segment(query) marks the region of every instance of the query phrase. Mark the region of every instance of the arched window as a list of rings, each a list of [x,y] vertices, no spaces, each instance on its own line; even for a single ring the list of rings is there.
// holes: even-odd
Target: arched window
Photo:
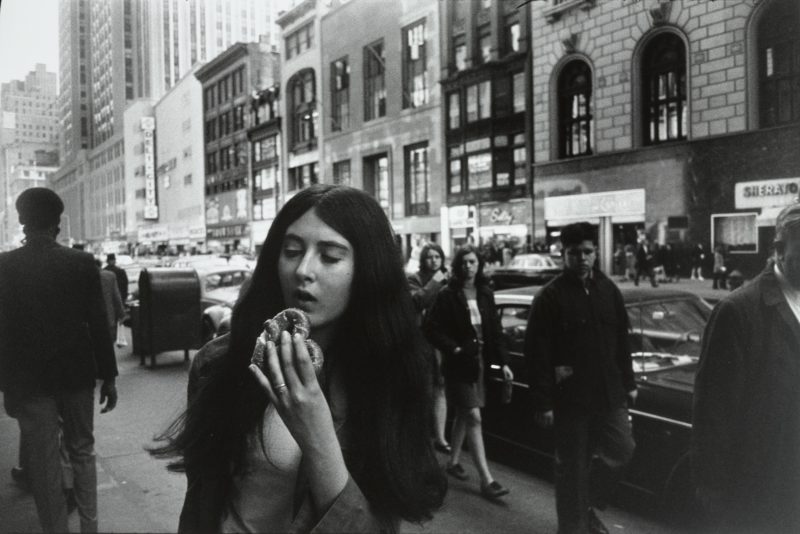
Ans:
[[[314,70],[308,69],[300,72],[290,79],[288,84],[289,106],[291,125],[291,148],[311,147],[316,139],[318,113],[316,109]]]
[[[686,54],[684,42],[677,34],[664,32],[652,38],[643,51],[641,67],[642,77],[642,98],[643,134],[644,144],[654,144],[687,138],[686,83]]]
[[[759,86],[759,123],[762,128],[794,122],[800,119],[800,4],[795,0],[776,0],[767,5],[758,22],[757,32]]]
[[[559,76],[558,85],[559,111],[559,155],[563,158],[592,154],[593,124],[593,118],[591,101],[592,93],[592,76],[591,71],[587,63],[581,60],[573,60],[564,67]]]

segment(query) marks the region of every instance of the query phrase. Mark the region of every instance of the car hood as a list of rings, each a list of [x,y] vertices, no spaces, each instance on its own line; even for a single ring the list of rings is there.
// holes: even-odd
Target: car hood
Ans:
[[[208,301],[214,301],[220,304],[226,304],[230,306],[234,305],[238,297],[241,287],[242,286],[232,286],[228,287],[224,287],[215,289],[207,292],[204,298]]]
[[[645,373],[639,377],[651,385],[683,391],[693,393],[695,377],[697,366],[695,363],[690,365],[684,365]]]

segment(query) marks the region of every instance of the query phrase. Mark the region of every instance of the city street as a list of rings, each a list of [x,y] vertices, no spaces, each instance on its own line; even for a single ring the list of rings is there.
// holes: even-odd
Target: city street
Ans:
[[[151,459],[143,448],[151,438],[179,413],[184,404],[188,364],[184,364],[182,351],[158,355],[156,369],[141,366],[129,347],[117,350],[120,375],[117,382],[120,398],[117,408],[109,414],[96,413],[95,426],[101,532],[176,532],[185,486],[184,476],[167,473],[164,462]],[[432,521],[423,525],[404,524],[401,531],[411,533],[459,532],[464,533],[503,532],[511,533],[555,533],[556,523],[552,482],[492,461],[491,468],[496,478],[511,489],[511,493],[499,505],[484,500],[478,492],[475,472],[465,456],[464,463],[473,480],[465,482],[451,480],[445,504]],[[11,481],[9,471],[16,463],[18,426],[3,410],[0,417],[0,532],[40,532],[32,498]],[[611,532],[664,533],[671,532],[652,518],[640,517],[630,512],[612,508],[602,514]],[[78,518],[75,512],[70,519],[71,531],[78,532]]]

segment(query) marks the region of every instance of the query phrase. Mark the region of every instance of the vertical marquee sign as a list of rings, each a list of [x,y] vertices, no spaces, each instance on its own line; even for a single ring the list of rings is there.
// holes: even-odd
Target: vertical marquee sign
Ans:
[[[158,208],[155,171],[154,150],[154,132],[155,126],[153,117],[141,117],[141,127],[143,134],[145,193],[144,220],[158,220]]]

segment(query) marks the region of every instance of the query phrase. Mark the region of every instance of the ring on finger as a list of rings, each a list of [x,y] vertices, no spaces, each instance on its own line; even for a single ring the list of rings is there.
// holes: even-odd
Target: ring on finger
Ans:
[[[275,391],[282,391],[288,389],[286,383],[282,383],[275,386],[274,387]]]

